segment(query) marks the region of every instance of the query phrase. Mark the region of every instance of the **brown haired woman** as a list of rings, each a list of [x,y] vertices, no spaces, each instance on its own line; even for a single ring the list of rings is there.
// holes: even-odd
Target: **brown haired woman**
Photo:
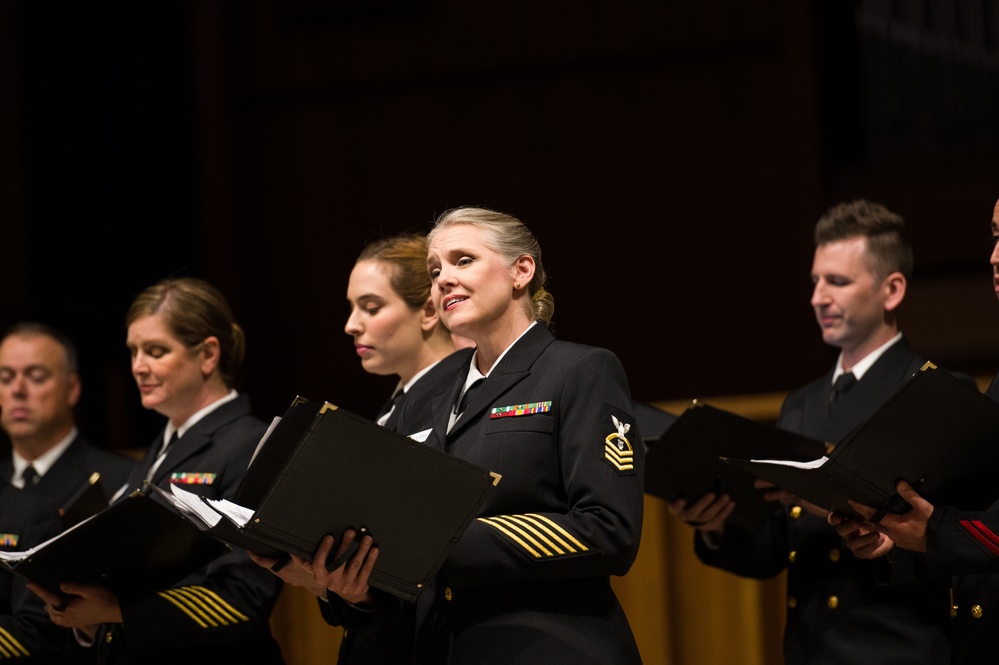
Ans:
[[[132,368],[143,406],[167,417],[167,423],[129,479],[128,492],[140,488],[146,479],[167,490],[173,482],[185,482],[185,488],[210,498],[231,498],[266,427],[252,414],[248,398],[232,388],[244,356],[245,338],[222,294],[199,278],[165,280],[143,291],[132,304],[127,315],[127,345],[132,357]],[[99,662],[127,663],[282,664],[280,649],[270,633],[268,620],[281,587],[279,580],[250,561],[245,550],[237,548],[165,590],[138,589],[120,597],[99,585],[68,583],[61,589],[73,598],[63,610],[54,609],[60,600],[40,589],[33,589],[47,601],[53,622],[74,628],[80,642],[92,642]]]

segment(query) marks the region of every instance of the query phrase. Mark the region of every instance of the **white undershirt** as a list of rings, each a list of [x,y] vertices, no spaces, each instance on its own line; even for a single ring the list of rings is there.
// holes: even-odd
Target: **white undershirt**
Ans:
[[[67,448],[71,445],[79,432],[74,425],[66,437],[61,440],[44,454],[32,461],[27,460],[14,451],[12,452],[13,472],[11,483],[14,487],[23,488],[24,484],[22,476],[26,467],[32,466],[38,475],[39,479],[51,468]]]

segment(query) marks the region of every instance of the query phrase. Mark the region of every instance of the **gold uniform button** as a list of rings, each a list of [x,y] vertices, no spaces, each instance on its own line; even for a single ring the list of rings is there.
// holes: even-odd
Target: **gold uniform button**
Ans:
[[[959,608],[957,605],[951,605],[950,612],[950,617],[953,619],[957,617]]]
[[[795,520],[799,519],[802,513],[802,507],[797,505],[790,508],[790,517]]]
[[[797,600],[795,596],[788,596],[787,603],[789,609],[795,609],[797,604]]]
[[[343,636],[344,638],[348,637],[349,633],[350,632],[346,629],[345,628],[343,632]]]
[[[450,602],[452,600],[453,594],[452,589],[449,587],[445,587],[444,594],[444,596],[445,600]]]
[[[827,600],[827,605],[829,609],[837,609],[839,601],[838,602],[838,597],[834,595],[835,596],[830,596]]]
[[[112,642],[113,636],[112,634],[109,630],[106,634],[105,640],[108,645]]]
[[[982,618],[983,614],[983,610],[982,606],[976,604],[971,607],[971,616],[976,619]]]
[[[797,554],[796,550],[791,550],[788,555],[788,561],[793,564],[796,560],[797,556]]]
[[[838,548],[834,548],[829,551],[828,557],[831,562],[835,563],[839,561],[841,557],[841,550]]]

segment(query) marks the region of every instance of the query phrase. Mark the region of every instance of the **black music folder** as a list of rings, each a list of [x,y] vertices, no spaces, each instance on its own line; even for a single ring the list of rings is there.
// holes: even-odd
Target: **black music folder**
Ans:
[[[338,541],[346,528],[366,531],[381,550],[370,579],[370,585],[412,602],[429,583],[500,477],[328,403],[323,404],[298,397],[263,441],[230,503],[253,511],[248,520],[222,514],[208,532],[232,544],[272,557],[288,553],[311,560],[322,538],[329,533]],[[226,504],[203,500],[217,512],[226,512]]]
[[[138,592],[167,587],[228,551],[228,546],[207,534],[185,515],[168,505],[147,494],[136,492],[37,547],[21,552],[0,553],[0,565],[9,570],[55,592],[59,592],[59,584],[66,581],[97,583],[106,586],[119,595],[125,592]]]
[[[772,516],[779,505],[763,500],[763,491],[752,487],[756,476],[734,465],[726,464],[723,458],[727,456],[751,459],[762,457],[810,460],[825,454],[825,443],[726,411],[695,400],[651,447],[646,457],[645,492],[670,501],[683,498],[692,503],[708,492],[730,495],[737,505],[727,521],[733,524],[752,531],[759,530]]]
[[[848,503],[848,499],[876,509],[875,522],[888,513],[903,513],[911,507],[896,492],[897,481],[905,480],[929,501],[969,510],[986,509],[999,495],[995,475],[999,461],[999,404],[947,372],[927,363],[867,419],[852,431],[829,455],[800,467],[780,459],[752,459],[741,455],[729,457],[728,464],[748,471],[775,484],[807,501],[843,515],[858,516]]]

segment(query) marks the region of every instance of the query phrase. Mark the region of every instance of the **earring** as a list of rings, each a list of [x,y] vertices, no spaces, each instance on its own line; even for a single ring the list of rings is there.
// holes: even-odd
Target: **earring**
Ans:
[[[515,289],[519,290],[521,286],[519,282],[515,283]]]

